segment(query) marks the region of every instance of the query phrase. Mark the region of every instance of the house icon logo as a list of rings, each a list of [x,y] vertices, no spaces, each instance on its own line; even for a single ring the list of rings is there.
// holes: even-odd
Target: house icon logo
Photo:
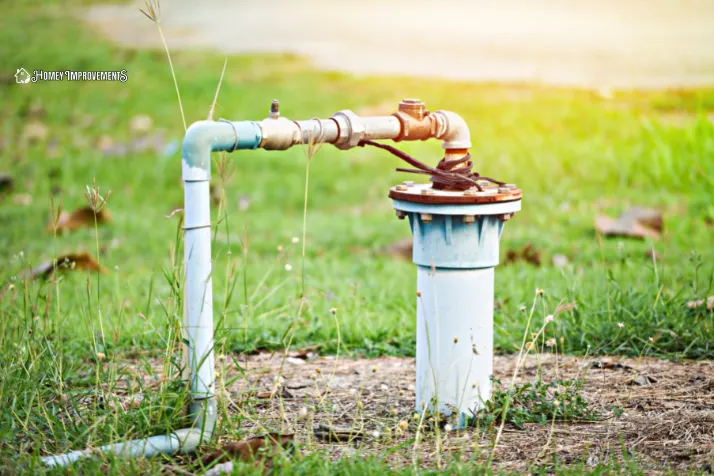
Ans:
[[[17,70],[15,74],[16,82],[20,84],[26,84],[30,82],[31,78],[30,74],[23,68],[17,69]]]

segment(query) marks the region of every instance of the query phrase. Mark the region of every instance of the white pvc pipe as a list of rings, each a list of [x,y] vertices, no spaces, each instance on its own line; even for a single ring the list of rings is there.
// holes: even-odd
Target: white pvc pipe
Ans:
[[[197,181],[193,182],[185,182],[185,207],[184,212],[185,228],[184,257],[186,280],[184,286],[184,335],[187,346],[184,354],[188,359],[188,369],[190,373],[192,395],[194,399],[204,399],[214,395],[214,355],[213,351],[214,341],[212,303],[213,305],[212,284],[210,202],[210,194],[209,181]]]
[[[417,375],[416,402],[418,411],[425,409],[438,410],[446,414],[459,413],[459,421],[463,424],[463,417],[481,407],[483,402],[490,398],[493,363],[493,326],[494,268],[470,269],[429,268],[418,265],[417,280]]]

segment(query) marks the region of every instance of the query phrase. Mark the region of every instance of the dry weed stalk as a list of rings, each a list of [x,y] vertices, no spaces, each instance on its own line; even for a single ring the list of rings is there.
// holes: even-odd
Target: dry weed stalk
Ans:
[[[146,10],[140,9],[138,10],[156,25],[160,35],[168,59],[177,96],[184,129],[187,130],[187,126],[176,76],[170,53],[161,26],[161,15],[160,0],[146,0],[145,2]]]

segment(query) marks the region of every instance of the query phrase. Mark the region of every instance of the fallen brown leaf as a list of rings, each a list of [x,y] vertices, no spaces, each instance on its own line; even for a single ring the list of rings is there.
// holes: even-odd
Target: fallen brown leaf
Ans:
[[[203,465],[207,466],[213,463],[221,463],[230,459],[237,458],[247,462],[267,460],[272,458],[282,449],[288,449],[291,453],[294,448],[295,434],[282,435],[277,433],[270,433],[263,436],[253,437],[239,442],[229,443],[209,455],[202,460]]]
[[[32,279],[39,277],[48,277],[53,274],[56,270],[63,271],[72,270],[99,271],[106,274],[107,270],[96,261],[96,259],[86,252],[81,252],[77,253],[71,253],[59,256],[56,261],[56,265],[53,261],[44,262],[31,270],[30,272],[24,275]]]
[[[95,217],[94,212],[90,207],[86,206],[75,209],[71,214],[63,211],[60,215],[57,224],[57,231],[71,231],[86,227],[93,227],[95,223]],[[96,221],[97,225],[111,222],[111,216],[106,208],[101,208],[96,214]],[[50,233],[54,231],[53,225],[50,221],[47,228]]]
[[[511,264],[522,260],[530,264],[540,267],[542,262],[540,251],[535,248],[533,244],[529,243],[519,250],[507,250],[504,261],[505,264]]]
[[[596,231],[606,236],[613,236],[632,237],[641,239],[648,238],[659,238],[663,229],[663,222],[661,213],[655,210],[641,207],[632,207],[625,211],[616,219],[603,215],[598,215],[595,220],[595,227]]]

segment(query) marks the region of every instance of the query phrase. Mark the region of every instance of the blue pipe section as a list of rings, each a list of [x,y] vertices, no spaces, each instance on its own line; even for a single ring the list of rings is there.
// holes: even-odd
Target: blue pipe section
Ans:
[[[221,121],[199,121],[192,124],[187,130],[182,146],[182,176],[185,181],[203,181],[210,180],[210,174],[211,152],[220,151],[249,150],[258,148],[262,139],[262,133],[259,124],[254,121],[239,121],[235,122],[219,120]]]

